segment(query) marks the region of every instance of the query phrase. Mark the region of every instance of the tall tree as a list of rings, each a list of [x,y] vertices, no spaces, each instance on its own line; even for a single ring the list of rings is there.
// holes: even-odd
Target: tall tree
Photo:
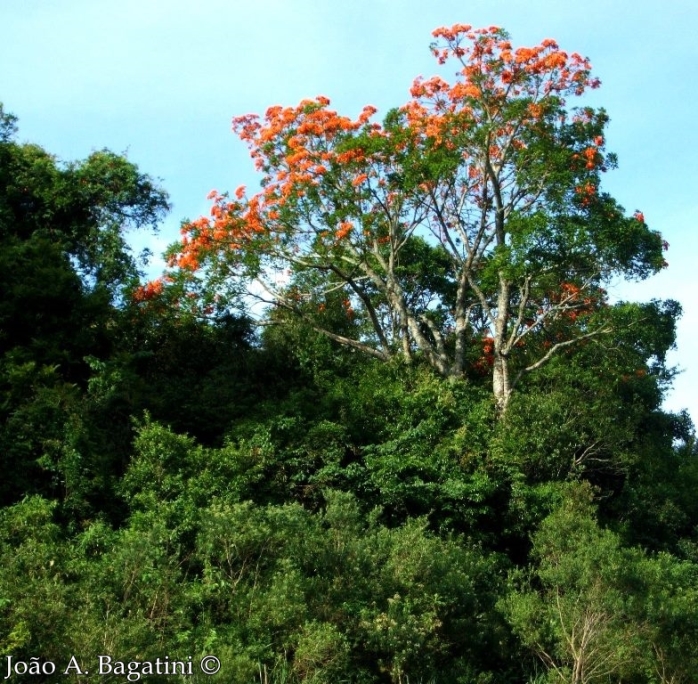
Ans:
[[[441,64],[454,60],[459,65],[453,85],[438,76],[413,82],[410,102],[388,114],[383,125],[370,121],[376,109],[367,105],[356,120],[337,114],[324,96],[291,107],[270,107],[263,120],[254,114],[235,118],[232,127],[249,146],[257,168],[263,174],[262,191],[250,197],[242,186],[231,196],[212,193],[212,215],[183,226],[183,240],[171,254],[171,264],[191,273],[203,269],[217,286],[228,277],[279,306],[295,311],[333,339],[381,359],[420,354],[444,376],[465,374],[474,346],[490,349],[493,392],[502,412],[517,382],[569,344],[606,334],[611,328],[603,313],[606,301],[602,284],[613,277],[643,278],[664,266],[661,235],[649,229],[641,212],[628,217],[612,197],[600,191],[600,173],[616,165],[615,155],[605,152],[604,127],[609,119],[603,110],[567,108],[566,99],[598,86],[587,59],[562,51],[552,39],[535,47],[514,49],[505,30],[458,25],[434,31],[433,53]],[[327,296],[340,291],[353,324],[351,333],[330,330],[317,318]]]

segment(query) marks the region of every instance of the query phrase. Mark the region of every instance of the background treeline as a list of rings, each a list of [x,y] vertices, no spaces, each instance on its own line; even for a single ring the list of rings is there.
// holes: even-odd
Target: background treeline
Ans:
[[[164,192],[125,158],[103,150],[78,163],[63,164],[37,146],[15,142],[15,117],[0,112],[0,656],[94,663],[98,653],[129,661],[216,654],[223,666],[218,676],[190,679],[236,683],[433,683],[616,682],[638,684],[698,682],[698,463],[690,418],[663,412],[660,401],[672,377],[664,355],[673,344],[678,304],[654,304],[620,335],[570,347],[527,379],[500,420],[480,358],[462,380],[444,380],[422,364],[381,363],[340,346],[280,312],[260,332],[242,315],[215,309],[206,317],[177,297],[176,283],[162,298],[137,297],[140,265],[123,238],[127,228],[155,227],[169,207]],[[338,327],[346,320],[339,300],[335,314]]]

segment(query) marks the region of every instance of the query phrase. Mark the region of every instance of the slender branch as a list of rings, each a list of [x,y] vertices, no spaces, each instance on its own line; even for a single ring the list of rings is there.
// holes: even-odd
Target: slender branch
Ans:
[[[559,350],[577,343],[585,339],[589,339],[600,335],[612,332],[612,329],[609,325],[601,328],[565,341],[557,343],[550,348],[548,352],[535,363],[521,370],[517,375],[511,385],[512,390],[524,375],[537,369],[543,365]]]
[[[302,320],[308,324],[312,329],[339,343],[358,350],[366,354],[384,361],[390,360],[391,356],[387,351],[380,350],[352,338],[337,334],[318,325],[308,316],[290,301],[278,294],[276,296],[271,291],[267,290],[275,299],[276,304],[292,312]]]

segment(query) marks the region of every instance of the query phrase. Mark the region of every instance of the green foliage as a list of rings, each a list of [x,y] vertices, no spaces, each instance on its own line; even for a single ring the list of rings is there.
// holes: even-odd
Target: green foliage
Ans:
[[[206,516],[198,542],[203,565],[203,587],[210,614],[230,619],[241,639],[271,646],[258,657],[267,659],[275,652],[293,653],[291,672],[314,681],[332,681],[344,668],[374,676],[382,669],[396,682],[402,677],[437,676],[438,664],[455,653],[483,662],[479,646],[495,638],[497,625],[477,624],[480,609],[493,599],[493,587],[488,585],[492,564],[476,549],[465,550],[459,543],[438,540],[427,533],[422,522],[391,531],[375,523],[375,516],[363,517],[351,496],[329,492],[327,508],[321,515],[311,515],[297,506],[259,508],[247,503],[230,506],[213,505]]]
[[[598,526],[591,503],[592,493],[588,487],[572,486],[560,506],[545,519],[533,538],[532,566],[528,573],[518,571],[512,574],[513,590],[500,604],[517,635],[540,659],[548,670],[566,681],[583,684],[617,678],[621,681],[694,681],[695,641],[692,636],[698,624],[698,609],[694,597],[698,586],[695,566],[665,554],[650,558],[637,548],[625,548],[617,535]]]
[[[36,145],[14,143],[8,133],[12,129],[4,126],[5,133],[0,141],[0,240],[16,239],[22,242],[50,243],[58,248],[67,269],[76,266],[83,283],[91,289],[103,288],[113,297],[121,296],[124,285],[130,285],[138,274],[137,263],[130,253],[123,234],[130,229],[145,227],[155,228],[169,207],[166,194],[147,176],[140,173],[137,167],[124,157],[105,150],[95,152],[84,162],[63,164]]]
[[[5,112],[3,104],[0,101],[0,143],[7,142],[13,138],[17,131],[16,120],[17,122],[17,117],[12,114]]]
[[[53,521],[53,505],[38,497],[31,497],[13,507],[0,511],[0,554],[3,560],[0,576],[0,614],[2,618],[0,629],[0,646],[3,655],[30,656],[40,653],[42,658],[52,659],[60,655],[59,644],[70,632],[70,619],[71,593],[69,584],[63,580],[67,574],[67,548],[62,542],[60,530]]]
[[[130,418],[112,423],[109,436],[103,420],[108,409],[103,396],[97,397],[89,379],[115,350],[123,314],[117,307],[138,276],[138,266],[125,240],[126,230],[148,226],[153,228],[168,208],[166,194],[125,158],[107,151],[95,152],[85,162],[63,164],[36,145],[14,143],[15,118],[0,111],[3,132],[0,138],[0,346],[0,460],[8,475],[0,486],[0,504],[10,504],[32,493],[62,500],[63,514],[74,522],[89,517],[97,508],[116,516],[119,505],[112,503],[114,478],[120,475],[126,455],[124,435]]]

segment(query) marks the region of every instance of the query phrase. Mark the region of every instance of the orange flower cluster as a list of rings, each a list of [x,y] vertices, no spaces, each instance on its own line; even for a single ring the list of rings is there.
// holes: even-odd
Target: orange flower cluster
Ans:
[[[590,171],[596,169],[606,170],[604,163],[604,157],[600,149],[604,144],[604,140],[602,136],[596,136],[593,140],[591,144],[580,151],[572,154],[572,167],[577,168],[582,167]]]
[[[208,253],[215,249],[234,251],[261,239],[271,244],[279,240],[286,229],[283,221],[284,211],[289,203],[297,202],[322,183],[325,176],[333,172],[359,192],[369,179],[365,154],[359,147],[342,148],[340,144],[362,129],[378,136],[380,126],[368,122],[376,112],[375,107],[365,106],[355,121],[329,109],[330,99],[320,96],[313,100],[305,100],[295,107],[269,107],[262,122],[256,114],[233,118],[233,129],[249,147],[257,169],[264,172],[263,191],[247,198],[245,186],[237,187],[233,201],[213,190],[208,196],[213,202],[210,218],[204,217],[183,226],[179,253],[171,259],[170,266],[192,271],[197,270]],[[353,226],[348,222],[340,222],[334,236],[335,240],[342,240],[351,234]]]
[[[550,294],[549,297],[550,301],[560,308],[558,309],[565,319],[574,322],[580,317],[590,314],[605,302],[606,293],[604,289],[598,288],[592,291],[586,290],[573,283],[566,282],[561,284],[559,290]]]
[[[526,149],[526,143],[518,136],[524,128],[532,129],[543,123],[554,108],[561,109],[566,95],[581,95],[585,89],[598,87],[600,81],[591,77],[591,66],[588,60],[575,53],[569,55],[560,49],[555,41],[547,39],[537,46],[514,49],[506,32],[496,26],[476,30],[468,25],[437,28],[432,34],[439,40],[430,47],[439,64],[454,58],[460,65],[455,83],[451,84],[438,75],[428,79],[420,77],[415,80],[410,91],[413,99],[402,108],[417,144],[427,144],[453,149],[458,145],[462,151],[473,196],[479,194],[484,178],[485,170],[477,143],[471,150],[468,146],[468,133],[485,127],[493,131],[488,152],[489,161],[500,168],[506,163],[512,151]],[[599,149],[603,144],[603,137],[597,135],[589,145],[576,152],[573,163],[580,162],[585,170],[603,169],[604,158]],[[585,202],[590,201],[589,185],[584,187]]]
[[[565,283],[567,282],[561,284],[561,289],[564,294],[572,299],[576,299],[580,292],[582,288],[572,283]]]
[[[355,121],[329,109],[330,99],[320,96],[313,100],[305,100],[295,107],[269,107],[262,122],[256,114],[233,118],[233,129],[248,145],[257,168],[265,173],[262,192],[243,202],[245,189],[240,187],[234,195],[239,202],[229,203],[218,196],[214,197],[219,206],[212,214],[214,223],[213,230],[225,229],[228,239],[235,244],[243,243],[262,233],[271,236],[284,230],[282,220],[284,209],[291,201],[297,202],[313,188],[319,186],[327,175],[333,172],[358,190],[369,179],[364,152],[359,147],[341,148],[341,143],[363,128],[376,135],[381,127],[368,121],[376,112],[375,107],[365,106]],[[208,232],[203,226],[191,224],[190,235],[200,247]],[[346,237],[352,231],[341,224],[335,237]],[[349,167],[357,168],[357,173],[349,173]]]
[[[342,240],[348,236],[352,231],[354,227],[351,222],[341,222],[335,234],[335,239],[338,241]]]
[[[156,280],[148,283],[143,286],[139,286],[133,293],[133,300],[136,302],[146,302],[157,298],[162,292],[164,286],[162,280]]]
[[[487,336],[482,339],[482,354],[472,365],[472,369],[479,375],[489,375],[494,364],[494,338],[490,336]]]
[[[581,197],[580,202],[583,207],[589,206],[597,195],[597,188],[595,184],[589,181],[582,185],[575,188],[575,193]]]
[[[343,299],[342,304],[345,314],[350,320],[354,318],[355,313],[353,307],[352,309],[351,303],[349,299]]]
[[[531,101],[530,116],[535,119],[542,112],[535,109],[541,97],[554,93],[560,96],[567,94],[580,95],[587,87],[596,88],[600,82],[590,77],[590,62],[577,54],[569,55],[560,49],[555,41],[547,39],[537,46],[529,48],[523,47],[513,51],[507,34],[502,28],[494,27],[473,30],[469,25],[459,24],[449,28],[442,27],[432,33],[442,41],[431,45],[432,52],[442,64],[454,57],[461,65],[458,75],[459,80],[453,87],[438,76],[427,80],[416,79],[411,90],[411,95],[421,101],[422,108],[411,104],[406,110],[416,125],[420,118],[429,118],[436,112],[464,112],[472,115],[474,109],[485,112],[491,117],[510,97],[525,98]]]

